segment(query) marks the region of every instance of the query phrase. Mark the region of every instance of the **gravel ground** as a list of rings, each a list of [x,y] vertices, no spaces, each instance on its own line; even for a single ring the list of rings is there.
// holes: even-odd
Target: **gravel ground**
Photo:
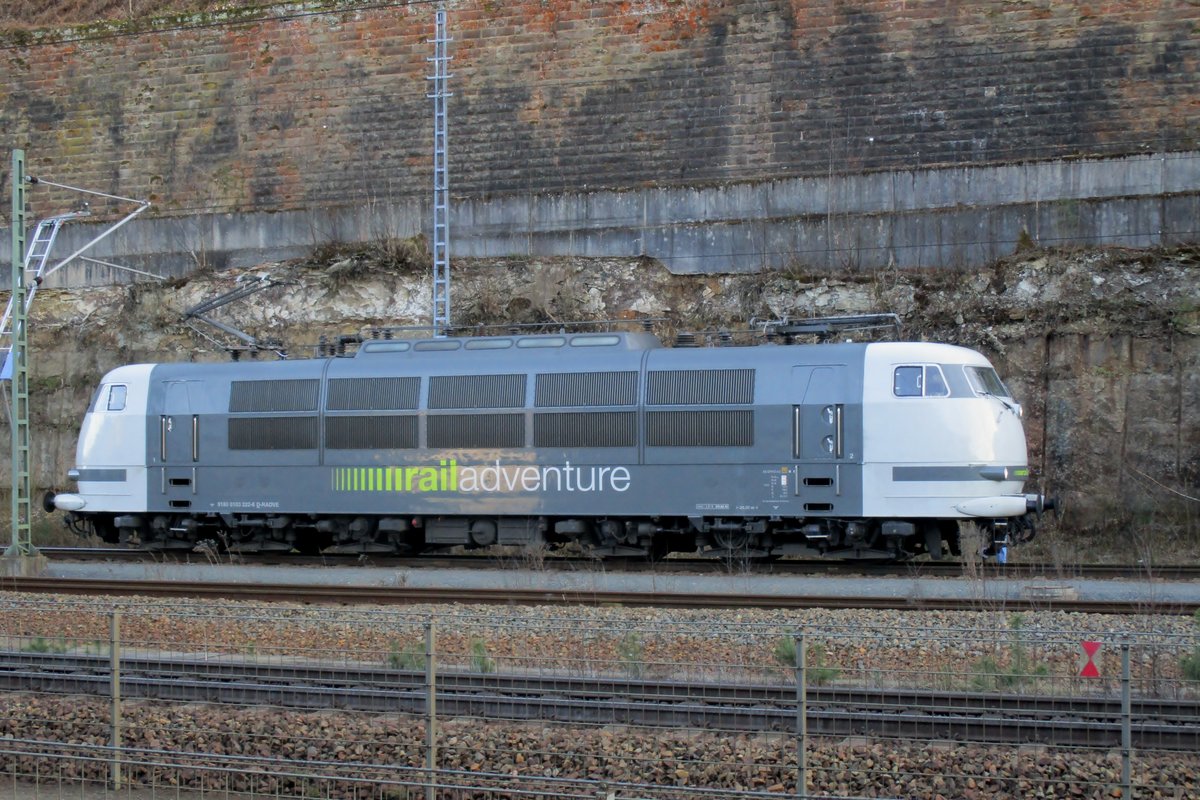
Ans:
[[[1157,616],[1118,617],[1054,612],[1035,613],[819,610],[811,611],[742,610],[725,612],[608,607],[414,607],[382,609],[171,601],[137,598],[68,598],[0,593],[0,633],[27,642],[41,636],[50,647],[97,647],[108,641],[111,610],[120,610],[124,648],[174,649],[265,658],[314,657],[381,664],[419,646],[427,619],[435,619],[439,658],[446,668],[478,668],[481,652],[494,668],[614,672],[784,680],[789,672],[775,657],[779,641],[803,629],[829,681],[962,688],[980,680],[979,662],[989,657],[1003,676],[1019,669],[1032,677],[999,685],[1025,691],[1114,690],[1119,637],[1131,636],[1135,691],[1192,692],[1178,680],[1180,657],[1196,648],[1198,626],[1189,617]],[[790,736],[600,727],[571,727],[543,723],[495,724],[469,718],[442,721],[440,766],[472,772],[783,792],[795,790],[795,745]],[[813,739],[808,754],[814,790],[842,796],[928,798],[1119,797],[1120,757],[1106,750],[1067,750],[1034,746],[1013,748],[889,739],[826,741]],[[419,766],[423,757],[424,727],[421,719],[139,702],[126,707],[126,743],[136,747],[292,759]],[[109,733],[106,701],[4,695],[0,735],[104,743]],[[1199,797],[1200,753],[1135,753],[1133,772],[1138,797]],[[1075,679],[1082,639],[1105,641],[1099,664],[1106,680],[1085,684]],[[5,765],[27,775],[33,764],[26,760]],[[196,772],[184,784],[198,789],[205,778]]]
[[[164,797],[154,790],[134,787],[124,787],[120,790],[115,790],[102,784],[61,785],[56,782],[48,785],[27,781],[7,780],[0,776],[0,796],[10,800],[160,800]],[[202,800],[207,796],[198,791],[173,791],[169,795],[174,800]]]

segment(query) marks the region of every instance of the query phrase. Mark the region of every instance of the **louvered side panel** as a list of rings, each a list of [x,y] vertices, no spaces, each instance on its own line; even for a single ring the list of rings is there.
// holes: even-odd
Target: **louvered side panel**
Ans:
[[[727,411],[652,411],[647,414],[647,444],[651,446],[674,447],[747,447],[753,445],[753,411],[731,410]]]
[[[637,445],[637,421],[635,412],[583,412],[579,413],[538,413],[534,415],[534,428],[533,435],[535,447],[632,447]]]
[[[535,406],[540,407],[601,406],[617,406],[632,405],[636,404],[638,372],[634,371],[583,373],[556,373],[538,374],[535,379]]]
[[[523,408],[525,404],[526,375],[522,374],[492,375],[436,376],[430,379],[429,396],[429,409]]]
[[[233,450],[293,450],[316,449],[318,442],[318,417],[303,417],[279,417],[229,418],[228,423],[228,449]]]
[[[418,417],[414,415],[394,416],[330,416],[325,419],[325,441],[327,449],[349,449],[358,450],[381,449],[412,449],[418,447]]]
[[[319,389],[319,381],[314,379],[250,381],[234,381],[231,385],[229,411],[235,413],[313,411],[317,409]]]
[[[420,377],[394,377],[392,378],[351,378],[330,380],[327,406],[329,410],[404,410],[417,409],[419,403]]]
[[[753,402],[755,369],[725,369],[721,370],[676,370],[652,371],[648,374],[647,393],[647,403],[651,405],[694,405],[749,404]]]
[[[511,414],[456,414],[430,415],[427,419],[427,447],[432,448],[456,448],[473,449],[496,448],[521,448],[525,446],[525,414]]]

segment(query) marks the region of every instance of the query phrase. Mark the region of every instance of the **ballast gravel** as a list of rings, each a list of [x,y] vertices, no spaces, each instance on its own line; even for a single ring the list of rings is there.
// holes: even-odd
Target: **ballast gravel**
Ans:
[[[359,664],[400,664],[423,648],[428,623],[433,625],[439,661],[448,669],[614,672],[660,677],[785,680],[790,672],[781,643],[803,632],[811,661],[831,683],[979,689],[984,662],[1004,676],[1027,671],[1030,681],[1008,691],[1078,691],[1079,641],[1102,641],[1097,663],[1103,677],[1088,688],[1112,692],[1119,674],[1119,642],[1129,642],[1136,685],[1143,690],[1197,691],[1180,674],[1181,658],[1195,651],[1199,626],[1187,616],[1108,616],[1055,612],[860,610],[731,610],[725,612],[614,607],[410,606],[401,609],[119,598],[82,598],[0,593],[0,633],[9,648],[41,640],[41,647],[104,649],[110,638],[113,611],[119,611],[121,648],[274,659],[319,659]],[[795,792],[796,742],[788,732],[762,734],[440,719],[439,767],[530,782],[550,778],[783,793]],[[807,750],[810,792],[842,797],[973,798],[1120,798],[1121,760],[1118,752],[1040,746],[1004,747],[887,738],[828,740],[813,738]],[[123,708],[124,745],[131,748],[304,762],[421,767],[425,752],[424,718],[136,701]],[[105,700],[10,694],[1,697],[0,737],[105,744],[110,734],[108,705]],[[1199,797],[1200,753],[1136,752],[1132,776],[1138,797]],[[298,787],[251,770],[241,779],[192,770],[184,782],[190,788],[226,788],[287,793]],[[23,775],[50,767],[0,749],[3,769]],[[61,762],[58,767],[103,779],[103,762]],[[330,783],[321,796],[355,797],[355,787]],[[157,780],[163,776],[131,766],[130,780]]]

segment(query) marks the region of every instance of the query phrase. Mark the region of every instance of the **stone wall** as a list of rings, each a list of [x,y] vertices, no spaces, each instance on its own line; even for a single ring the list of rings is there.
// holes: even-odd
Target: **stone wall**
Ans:
[[[475,197],[659,184],[691,184],[958,164],[1185,150],[1200,145],[1200,6],[1185,0],[1097,3],[1018,0],[826,3],[813,0],[529,0],[502,3],[462,0],[449,4],[452,36],[451,165],[454,192]],[[0,61],[0,148],[25,147],[31,174],[56,174],[62,182],[155,201],[156,213],[174,215],[368,203],[426,193],[430,183],[431,105],[426,96],[433,11],[425,4],[385,6],[345,2],[304,4],[7,34]]]

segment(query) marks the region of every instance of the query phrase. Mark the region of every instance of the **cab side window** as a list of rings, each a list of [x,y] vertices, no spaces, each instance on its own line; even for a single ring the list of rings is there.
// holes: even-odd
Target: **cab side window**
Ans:
[[[913,365],[896,367],[894,372],[893,389],[894,395],[898,397],[945,397],[950,395],[949,388],[940,367],[936,365]]]
[[[903,366],[895,368],[894,379],[894,395],[900,397],[919,397],[923,395],[923,368],[919,366]]]
[[[118,384],[114,384],[109,387],[109,392],[106,407],[107,411],[122,411],[126,408],[127,386]]]
[[[949,396],[950,392],[948,386],[940,368],[935,365],[928,365],[924,367],[925,373],[925,395],[941,397]]]

